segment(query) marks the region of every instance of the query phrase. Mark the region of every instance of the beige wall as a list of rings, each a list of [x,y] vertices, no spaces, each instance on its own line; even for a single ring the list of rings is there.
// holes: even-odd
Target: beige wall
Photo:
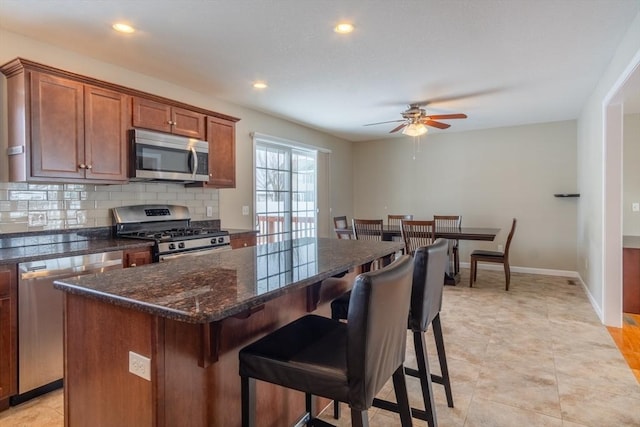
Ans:
[[[504,244],[513,217],[518,218],[518,226],[512,245],[512,266],[576,271],[576,230],[575,225],[577,198],[554,198],[553,193],[576,193],[576,123],[572,121],[560,122],[467,132],[428,134],[420,144],[420,151],[415,154],[412,138],[404,137],[372,142],[354,143],[354,214],[362,218],[386,218],[387,214],[412,214],[417,218],[429,218],[436,214],[459,214],[463,216],[463,226],[496,227],[502,230],[493,243],[461,242],[461,262],[467,262],[470,251],[477,248],[496,249],[498,244]]]
[[[330,203],[332,209],[350,215],[352,211],[352,196],[351,173],[352,151],[351,143],[311,129],[216,99],[212,94],[200,93],[126,69],[49,45],[12,33],[0,30],[0,63],[5,63],[19,56],[48,65],[144,91],[241,118],[236,127],[237,189],[209,190],[211,199],[219,201],[217,214],[223,226],[233,228],[254,228],[253,203],[253,158],[251,132],[258,132],[325,148],[331,150]],[[7,145],[6,120],[6,89],[2,89],[2,105],[0,141],[0,152],[4,153]],[[0,180],[6,181],[6,156],[2,155],[0,159]],[[331,215],[328,210],[319,214],[323,223],[328,223]],[[251,213],[247,216],[242,216],[242,206],[249,206]],[[152,187],[151,192],[162,193],[162,187]],[[1,89],[6,87],[6,79],[0,78]],[[95,214],[102,217],[104,212]],[[0,202],[4,193],[0,192]]]
[[[640,212],[632,212],[632,203],[640,203],[640,114],[630,114],[624,116],[623,141],[623,235],[629,235],[640,236]]]

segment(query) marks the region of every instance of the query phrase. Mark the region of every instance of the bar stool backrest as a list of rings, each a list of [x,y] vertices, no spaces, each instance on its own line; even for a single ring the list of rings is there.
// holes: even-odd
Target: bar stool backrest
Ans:
[[[448,243],[446,239],[439,238],[431,245],[418,248],[414,254],[414,266],[411,305],[409,324],[410,328],[414,331],[426,331],[428,327],[441,310],[445,271],[448,260],[447,252],[448,248]]]
[[[413,273],[413,261],[410,256],[404,255],[385,268],[361,274],[356,278],[349,302],[347,328],[348,334],[347,368],[350,387],[350,407],[360,410],[370,407],[374,398],[405,359],[407,322],[411,295],[411,285]]]

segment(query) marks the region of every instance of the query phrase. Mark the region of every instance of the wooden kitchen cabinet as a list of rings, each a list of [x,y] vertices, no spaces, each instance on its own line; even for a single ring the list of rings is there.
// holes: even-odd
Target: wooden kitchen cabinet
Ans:
[[[210,149],[211,181],[202,185],[218,188],[235,188],[235,123],[240,119],[144,92],[41,64],[20,57],[0,66],[0,72],[7,77],[9,182],[26,181],[120,183],[128,182],[128,144],[127,131],[132,126],[209,141]]]
[[[640,314],[640,249],[636,248],[623,248],[623,312],[628,313]]]
[[[207,117],[207,139],[209,143],[209,180],[208,185],[218,188],[236,188],[235,128],[235,122],[214,117]]]
[[[197,112],[139,97],[133,97],[133,126],[148,129],[185,136],[202,140],[205,140],[205,115]]]
[[[153,259],[152,258],[151,248],[146,248],[132,249],[124,251],[124,258],[123,260],[124,268],[135,267],[152,263]]]
[[[230,242],[232,249],[237,249],[252,246],[256,246],[257,242],[257,231],[249,231],[251,232],[239,233],[230,233]]]
[[[0,410],[6,409],[9,405],[9,397],[17,393],[17,302],[16,298],[17,288],[16,276],[17,268],[16,264],[8,266],[0,267]]]
[[[127,129],[129,112],[126,94],[86,84],[79,80],[43,71],[27,62],[16,60],[0,69],[7,77],[9,132],[9,181],[43,181],[121,183],[127,181]]]

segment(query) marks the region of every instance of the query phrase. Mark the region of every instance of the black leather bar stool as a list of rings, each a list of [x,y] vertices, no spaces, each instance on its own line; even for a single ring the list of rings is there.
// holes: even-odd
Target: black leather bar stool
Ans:
[[[312,417],[314,413],[312,394],[348,403],[351,407],[352,426],[368,426],[368,411],[376,395],[388,380],[392,377],[399,410],[402,427],[412,425],[403,366],[406,346],[406,321],[410,305],[413,263],[409,256],[403,256],[385,268],[361,274],[356,279],[351,294],[346,323],[314,315],[307,315],[273,332],[242,349],[239,354],[242,397],[242,425],[246,427],[255,426],[255,380],[265,381],[285,387],[306,392],[306,409]],[[323,424],[318,419],[308,425]]]
[[[405,368],[406,374],[420,379],[423,396],[425,411],[412,408],[413,417],[428,421],[429,426],[433,427],[437,426],[431,381],[444,385],[448,406],[454,407],[439,312],[441,308],[444,283],[444,274],[448,260],[448,243],[446,239],[438,239],[431,245],[418,248],[414,255],[414,268],[411,301],[411,308],[407,327],[412,330],[415,351],[418,369]],[[434,375],[429,372],[424,333],[428,328],[432,324],[441,372],[440,376]],[[347,319],[346,312],[350,302],[350,295],[348,293],[331,302],[332,319]],[[373,406],[397,412],[397,406],[391,402],[375,399]],[[337,420],[340,416],[338,403],[334,401],[334,416]]]

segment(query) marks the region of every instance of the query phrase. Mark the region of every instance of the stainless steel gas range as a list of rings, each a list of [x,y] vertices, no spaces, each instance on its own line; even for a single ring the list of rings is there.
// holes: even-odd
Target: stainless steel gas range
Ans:
[[[192,226],[189,210],[186,206],[172,205],[134,205],[122,207],[113,208],[115,231],[116,237],[151,240],[155,242],[153,249],[154,262],[160,262],[187,256],[201,255],[224,250],[231,250],[229,232],[214,229]]]

